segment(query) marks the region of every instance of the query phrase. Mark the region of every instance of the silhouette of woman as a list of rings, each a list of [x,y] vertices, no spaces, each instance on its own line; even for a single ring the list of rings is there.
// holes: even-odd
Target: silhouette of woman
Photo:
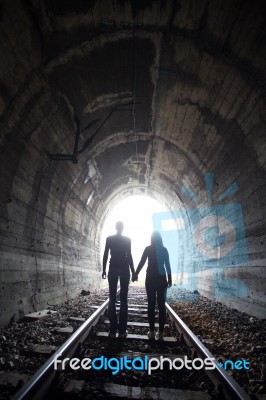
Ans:
[[[138,280],[138,275],[148,258],[148,265],[146,273],[146,279],[145,283],[148,301],[148,320],[150,329],[147,336],[151,339],[155,339],[155,313],[156,299],[159,310],[159,332],[157,336],[159,340],[163,340],[163,335],[166,318],[166,307],[165,309],[166,291],[167,287],[171,287],[172,283],[171,270],[170,266],[168,250],[164,247],[161,235],[158,231],[154,231],[151,236],[151,245],[146,247],[133,277],[132,276],[132,281]]]

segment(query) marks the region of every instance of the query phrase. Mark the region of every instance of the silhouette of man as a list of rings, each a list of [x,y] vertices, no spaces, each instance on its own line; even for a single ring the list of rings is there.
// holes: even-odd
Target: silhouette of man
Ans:
[[[109,309],[108,309],[110,324],[110,329],[109,336],[113,338],[116,337],[116,333],[118,328],[119,337],[124,338],[127,334],[126,327],[127,329],[128,307],[128,289],[130,277],[130,273],[129,266],[133,277],[134,271],[134,267],[131,252],[131,242],[130,238],[123,236],[122,233],[125,225],[120,221],[116,223],[116,229],[117,233],[115,235],[107,237],[103,258],[103,267],[102,278],[106,279],[106,268],[109,252],[110,250],[111,256],[109,266],[108,278],[109,286]],[[117,321],[116,306],[117,285],[120,278],[120,303],[119,322]]]

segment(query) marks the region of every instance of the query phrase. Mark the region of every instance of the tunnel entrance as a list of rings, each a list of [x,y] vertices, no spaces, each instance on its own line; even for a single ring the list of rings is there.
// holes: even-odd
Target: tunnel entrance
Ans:
[[[98,288],[101,283],[101,239],[109,233],[102,231],[104,221],[115,203],[131,195],[148,195],[160,201],[180,222],[176,241],[172,239],[174,229],[164,229],[164,244],[170,255],[178,254],[178,261],[170,266],[178,273],[179,283],[190,282],[185,273],[199,271],[197,284],[191,286],[210,299],[217,298],[227,305],[260,317],[265,317],[266,247],[266,183],[265,103],[266,95],[265,18],[258,1],[179,1],[146,1],[140,2],[126,1],[86,2],[60,2],[60,7],[50,7],[51,1],[13,1],[1,2],[2,55],[0,97],[1,127],[1,254],[0,324],[7,324],[15,313],[21,314],[44,309],[48,304],[60,304],[83,291]],[[134,261],[137,266],[142,250],[149,242],[151,227],[145,237],[143,227],[148,227],[143,216],[133,214],[137,204],[125,209],[137,226],[136,232],[130,232],[129,224],[121,212],[118,217],[125,220],[125,235],[131,236]],[[220,231],[215,223],[218,218],[225,229]],[[234,260],[239,253],[245,258]],[[141,197],[141,210],[146,198]],[[238,291],[245,296],[233,296]],[[218,253],[222,248],[229,253]],[[110,233],[114,232],[113,220]]]
[[[106,218],[103,227],[101,235],[101,261],[103,255],[106,237],[115,234],[115,223],[120,220],[124,222],[124,230],[123,234],[131,238],[132,248],[132,255],[135,267],[137,267],[144,249],[144,248],[150,244],[150,237],[153,229],[152,214],[166,211],[166,207],[155,199],[148,196],[140,195],[132,195],[120,201],[119,203],[115,205]],[[144,284],[146,270],[145,265],[139,276],[138,284]]]

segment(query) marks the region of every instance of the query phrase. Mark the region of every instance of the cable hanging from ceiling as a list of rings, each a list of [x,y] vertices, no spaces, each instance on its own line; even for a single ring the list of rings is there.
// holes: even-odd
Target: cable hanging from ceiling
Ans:
[[[135,153],[137,168],[137,177],[139,183],[139,164],[138,145],[137,141],[136,124],[136,80],[137,76],[136,71],[136,42],[134,30],[133,28],[133,105],[132,109],[133,127],[134,134],[135,148]]]

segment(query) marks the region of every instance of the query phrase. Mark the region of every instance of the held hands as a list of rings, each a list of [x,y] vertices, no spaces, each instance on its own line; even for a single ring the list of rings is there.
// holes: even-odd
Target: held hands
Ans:
[[[131,278],[132,282],[138,281],[138,276],[135,271],[132,275],[132,280]]]

